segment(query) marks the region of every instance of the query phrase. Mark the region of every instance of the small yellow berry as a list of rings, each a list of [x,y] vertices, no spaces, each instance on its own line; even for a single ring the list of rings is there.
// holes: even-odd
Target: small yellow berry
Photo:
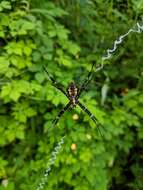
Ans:
[[[73,120],[78,120],[79,118],[78,114],[75,114],[72,116]]]
[[[86,134],[87,139],[91,140],[90,139],[93,137],[89,134]]]
[[[72,149],[73,151],[77,149],[77,145],[74,143],[72,143],[71,147],[71,151]]]

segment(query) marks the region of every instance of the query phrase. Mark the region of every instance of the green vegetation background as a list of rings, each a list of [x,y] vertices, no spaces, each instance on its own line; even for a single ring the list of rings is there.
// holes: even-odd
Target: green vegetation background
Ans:
[[[43,172],[55,146],[59,142],[60,138],[66,134],[65,143],[62,150],[58,156],[46,183],[45,188],[47,190],[133,190],[143,190],[143,184],[143,85],[143,33],[139,34],[133,33],[128,36],[109,60],[104,62],[105,65],[103,70],[94,74],[86,92],[81,98],[81,100],[106,128],[102,130],[103,136],[103,140],[99,135],[96,127],[89,117],[78,108],[74,110],[70,110],[61,118],[59,123],[54,130],[48,131],[52,120],[60,110],[68,101],[61,93],[51,86],[41,66],[45,64],[49,72],[55,79],[66,87],[71,80],[75,80],[79,86],[87,75],[93,62],[96,62],[96,68],[101,62],[101,57],[105,54],[107,49],[113,47],[113,43],[120,35],[125,33],[140,20],[143,12],[143,0],[110,0],[106,1],[100,0],[35,0],[31,1],[21,0],[2,0],[0,3],[0,190],[34,190],[37,186],[43,176]]]

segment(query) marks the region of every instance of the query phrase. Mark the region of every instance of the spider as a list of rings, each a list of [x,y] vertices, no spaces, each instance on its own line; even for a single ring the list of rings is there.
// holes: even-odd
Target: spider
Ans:
[[[44,65],[43,68],[44,70],[47,74],[48,78],[51,82],[52,85],[57,89],[63,93],[69,100],[69,101],[64,108],[60,111],[52,122],[53,126],[55,126],[58,122],[61,117],[70,107],[74,108],[78,105],[90,118],[96,125],[99,132],[102,137],[102,134],[99,128],[101,126],[102,126],[94,115],[79,101],[79,99],[81,95],[88,85],[91,79],[92,73],[95,64],[94,62],[91,68],[91,71],[89,72],[87,77],[81,85],[81,86],[82,87],[78,88],[75,82],[70,82],[66,90],[64,90],[64,86],[59,83],[57,83],[53,77],[51,77],[46,67]]]

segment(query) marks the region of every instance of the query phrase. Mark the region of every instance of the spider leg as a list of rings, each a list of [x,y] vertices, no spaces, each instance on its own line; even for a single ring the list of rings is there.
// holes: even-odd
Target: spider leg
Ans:
[[[57,124],[60,118],[69,107],[70,107],[71,103],[70,101],[58,114],[52,122],[53,125],[51,126],[53,127]]]
[[[92,120],[96,125],[99,132],[101,136],[102,138],[103,136],[101,132],[100,127],[101,125],[103,128],[102,124],[99,123],[99,122],[93,114],[82,104],[78,101],[78,103],[77,103],[82,110],[89,115],[90,119],[92,119]]]
[[[56,82],[53,77],[51,77],[46,67],[44,65],[43,68],[44,70],[47,74],[48,78],[51,82],[53,86],[59,90],[67,97],[68,97],[68,96],[64,90],[62,85]]]
[[[91,79],[92,72],[95,64],[95,61],[92,65],[90,72],[89,72],[87,77],[82,84],[78,93],[78,98],[80,96],[83,91],[84,91]]]

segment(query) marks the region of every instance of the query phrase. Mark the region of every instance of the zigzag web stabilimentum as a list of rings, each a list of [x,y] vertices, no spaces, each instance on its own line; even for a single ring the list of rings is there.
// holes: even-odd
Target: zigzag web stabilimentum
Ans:
[[[104,67],[104,63],[103,65],[104,60],[108,60],[117,49],[119,44],[121,44],[126,37],[131,33],[139,33],[143,32],[143,25],[141,25],[141,24],[137,22],[137,23],[134,28],[129,29],[128,32],[120,36],[119,37],[118,39],[114,41],[113,46],[113,48],[111,49],[107,49],[106,54],[107,55],[102,56],[101,65],[96,69],[94,73],[99,71],[103,69]],[[56,159],[58,154],[59,154],[61,149],[62,149],[62,144],[63,146],[64,142],[66,136],[63,136],[57,145],[54,149],[54,150],[51,154],[51,156],[48,162],[47,161],[47,166],[42,178],[41,179],[36,190],[43,190],[44,188],[44,187],[48,181],[48,177],[53,165],[54,165]]]

